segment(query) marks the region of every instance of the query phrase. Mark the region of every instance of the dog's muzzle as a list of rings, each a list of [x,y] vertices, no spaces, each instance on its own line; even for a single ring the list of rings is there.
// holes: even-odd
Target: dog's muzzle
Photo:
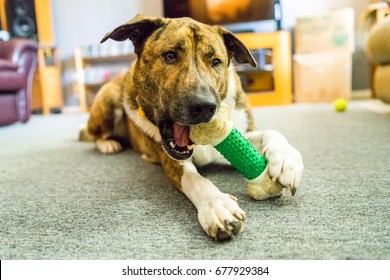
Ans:
[[[215,114],[217,107],[216,101],[214,97],[210,98],[212,97],[207,98],[206,96],[201,95],[197,95],[194,97],[189,99],[188,104],[188,110],[191,122],[192,125],[196,124],[209,122]]]
[[[168,155],[177,160],[185,160],[192,156],[193,152],[194,144],[189,137],[191,125],[210,122],[214,117],[218,107],[216,99],[212,97],[207,98],[203,95],[196,95],[193,97],[188,99],[180,104],[181,110],[176,110],[172,119],[165,120],[160,126],[160,131],[162,138],[162,144],[164,149]]]

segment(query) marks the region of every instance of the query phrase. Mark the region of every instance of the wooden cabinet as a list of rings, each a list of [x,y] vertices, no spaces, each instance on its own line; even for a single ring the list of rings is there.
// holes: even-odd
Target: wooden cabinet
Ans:
[[[292,67],[291,44],[291,36],[289,32],[285,31],[276,31],[278,32],[266,33],[246,33],[236,34],[237,38],[241,40],[249,49],[268,49],[272,51],[273,69],[273,84],[274,90],[272,91],[251,92],[247,93],[248,98],[251,106],[278,105],[284,105],[292,103]],[[269,80],[269,75],[267,75],[263,78]],[[260,76],[256,77],[253,78],[259,80]]]
[[[94,97],[99,88],[119,73],[127,70],[131,62],[136,59],[136,55],[132,53],[128,53],[115,55],[101,56],[87,56],[83,53],[81,48],[75,48],[75,63],[77,79],[77,84],[79,95],[81,111],[87,112],[92,103]]]

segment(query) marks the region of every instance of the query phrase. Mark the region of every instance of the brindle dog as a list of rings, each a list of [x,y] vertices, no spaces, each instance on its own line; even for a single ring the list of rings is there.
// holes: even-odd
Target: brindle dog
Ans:
[[[110,38],[117,41],[130,39],[133,43],[137,59],[125,74],[104,85],[97,95],[91,108],[87,129],[82,131],[81,138],[85,139],[86,135],[95,140],[97,148],[104,153],[118,153],[122,148],[120,140],[129,142],[148,162],[161,164],[164,171],[174,185],[188,197],[197,208],[199,222],[206,233],[215,240],[225,240],[236,236],[242,229],[246,214],[238,205],[237,200],[234,196],[222,192],[210,181],[199,174],[196,167],[223,160],[213,147],[193,144],[189,136],[191,125],[212,121],[223,100],[231,106],[231,116],[236,126],[267,159],[269,173],[272,178],[295,193],[303,175],[303,165],[300,153],[288,143],[284,136],[275,131],[256,131],[250,109],[239,79],[231,63],[233,58],[239,63],[248,63],[256,67],[256,63],[247,48],[230,32],[219,26],[209,26],[187,18],[172,19],[147,17],[142,15],[138,15],[132,20],[118,27],[104,37],[102,43]],[[283,193],[270,193],[268,197],[279,197]]]

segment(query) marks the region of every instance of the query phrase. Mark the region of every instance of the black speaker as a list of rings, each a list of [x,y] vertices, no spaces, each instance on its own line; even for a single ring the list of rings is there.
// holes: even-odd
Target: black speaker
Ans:
[[[11,37],[26,38],[32,39],[38,42],[38,37],[36,19],[35,7],[34,0],[5,0],[5,6],[7,22],[8,30],[11,36]]]

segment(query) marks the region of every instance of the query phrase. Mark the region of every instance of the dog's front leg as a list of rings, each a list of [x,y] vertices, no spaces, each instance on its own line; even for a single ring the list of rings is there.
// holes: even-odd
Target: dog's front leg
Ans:
[[[198,219],[204,231],[211,237],[219,241],[230,239],[239,233],[243,228],[243,222],[246,217],[245,212],[238,206],[237,199],[233,196],[222,192],[209,180],[200,175],[197,170],[191,159],[184,161],[176,161],[167,156],[165,153],[161,153],[160,158],[164,171],[173,183],[187,196],[197,209],[198,213]]]
[[[197,170],[192,161],[188,160],[183,163],[183,174],[181,180],[181,190],[191,201],[197,209],[198,213],[198,219],[204,231],[211,237],[219,241],[230,239],[239,233],[243,228],[243,221],[245,220],[246,216],[245,212],[238,206],[237,199],[233,196],[222,192],[209,180],[200,175]]]
[[[246,134],[247,139],[264,155],[268,163],[268,172],[273,181],[278,181],[281,185],[289,190],[294,194],[299,186],[303,175],[304,165],[303,167],[302,157],[299,151],[289,144],[286,138],[279,132],[271,130],[265,131],[253,131]],[[270,194],[269,198],[276,195],[278,194]]]

